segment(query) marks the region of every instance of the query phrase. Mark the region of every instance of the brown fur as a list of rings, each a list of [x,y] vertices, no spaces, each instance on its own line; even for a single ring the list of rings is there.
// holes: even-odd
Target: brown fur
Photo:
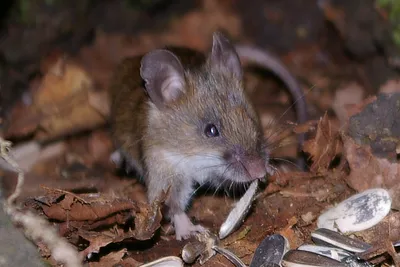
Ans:
[[[268,163],[268,157],[262,147],[263,141],[259,119],[243,88],[242,81],[233,75],[214,66],[212,62],[197,52],[188,49],[170,48],[180,60],[185,70],[185,93],[176,100],[166,104],[165,108],[160,109],[155,106],[145,93],[140,73],[140,57],[130,58],[123,61],[116,70],[111,88],[113,136],[118,147],[122,149],[127,157],[133,160],[135,166],[144,177],[147,185],[149,201],[153,201],[162,191],[170,187],[171,193],[166,202],[171,211],[171,215],[182,214],[193,191],[193,182],[202,183],[206,181],[218,185],[224,181],[246,182],[252,179],[244,165],[252,166],[260,161]],[[208,123],[214,123],[220,131],[220,138],[210,138],[204,135],[204,126]],[[234,161],[239,156],[243,159],[243,163]]]

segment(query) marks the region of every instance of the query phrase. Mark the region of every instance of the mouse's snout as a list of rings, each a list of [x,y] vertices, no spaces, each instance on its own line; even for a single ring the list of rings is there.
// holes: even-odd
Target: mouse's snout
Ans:
[[[265,163],[264,159],[260,158],[251,158],[243,162],[243,164],[249,174],[252,180],[253,179],[259,179],[265,177],[267,173],[266,163]]]
[[[243,149],[239,146],[235,146],[234,152],[227,157],[237,163],[237,168],[240,168],[247,173],[247,179],[253,180],[258,179],[265,177],[268,171],[267,166],[266,159],[260,155],[252,153],[250,154]]]

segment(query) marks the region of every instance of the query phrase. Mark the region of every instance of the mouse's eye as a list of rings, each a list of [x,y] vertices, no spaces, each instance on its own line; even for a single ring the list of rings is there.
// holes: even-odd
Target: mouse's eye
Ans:
[[[219,136],[219,132],[217,128],[214,124],[207,124],[205,128],[205,133],[207,137],[215,137]]]

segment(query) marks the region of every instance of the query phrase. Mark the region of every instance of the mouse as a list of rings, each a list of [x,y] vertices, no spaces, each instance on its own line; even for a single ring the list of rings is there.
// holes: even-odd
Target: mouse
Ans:
[[[285,81],[291,81],[292,77],[277,59],[266,56],[268,62],[261,61],[257,49],[246,50],[246,46],[236,48],[228,38],[220,32],[214,32],[210,52],[206,54],[187,48],[173,47],[153,50],[142,56],[126,58],[117,66],[110,84],[111,114],[112,137],[119,152],[113,155],[113,160],[117,163],[124,159],[128,165],[142,177],[146,185],[148,201],[152,203],[164,192],[168,192],[165,202],[167,210],[165,215],[174,225],[176,240],[182,240],[205,230],[204,226],[192,222],[186,213],[188,205],[195,191],[195,184],[202,185],[206,183],[216,187],[228,181],[232,183],[248,183],[257,179],[262,179],[274,172],[269,163],[268,141],[264,138],[259,117],[244,88],[242,67],[238,50],[243,54],[250,54],[249,58],[262,66],[266,65],[277,75],[289,74]],[[297,84],[289,83],[289,91],[300,90]],[[300,120],[306,120],[302,109]],[[301,91],[296,92],[295,97],[300,97]]]

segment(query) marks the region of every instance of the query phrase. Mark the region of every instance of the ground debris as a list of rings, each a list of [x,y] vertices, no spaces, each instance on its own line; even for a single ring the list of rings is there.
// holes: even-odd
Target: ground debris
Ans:
[[[332,129],[331,124],[326,113],[320,120],[317,127],[315,137],[305,142],[303,150],[311,155],[312,163],[310,170],[315,173],[325,174],[327,171],[332,161],[337,155],[341,153],[342,148],[340,136],[336,129]]]
[[[14,108],[10,120],[14,122],[5,129],[4,136],[7,138],[14,137],[23,137],[33,134],[37,140],[44,141],[80,131],[91,129],[105,123],[105,119],[108,115],[107,106],[107,96],[95,89],[92,79],[86,71],[78,64],[69,59],[64,56],[59,56],[44,75],[37,89],[32,92],[32,103],[26,106],[18,105]]]
[[[146,240],[151,239],[159,227],[162,217],[160,209],[162,202],[157,202],[152,205],[144,203],[137,203],[128,199],[121,199],[114,196],[99,194],[74,194],[69,192],[47,188],[47,195],[41,197],[35,198],[35,202],[27,201],[26,205],[36,208],[39,212],[43,212],[49,220],[56,221],[59,226],[60,231],[71,240],[77,241],[76,246],[79,246],[82,238],[88,241],[89,245],[82,253],[85,257],[91,253],[99,253],[100,249],[112,243],[118,243],[129,240]]]
[[[296,1],[280,1],[264,4],[257,0],[254,5],[266,21],[257,28],[257,36],[250,36],[242,28],[250,27],[234,10],[231,1],[201,0],[198,7],[179,17],[173,17],[168,26],[162,24],[162,30],[152,32],[144,30],[134,34],[106,31],[100,27],[93,29],[93,40],[74,53],[55,48],[40,62],[40,75],[35,74],[29,85],[29,89],[13,108],[3,131],[5,137],[18,141],[14,149],[18,164],[26,173],[25,184],[19,197],[27,209],[33,210],[56,226],[59,234],[73,244],[90,266],[135,266],[167,256],[178,256],[184,244],[175,240],[166,229],[171,229],[171,225],[162,221],[161,208],[164,199],[151,205],[146,202],[145,187],[139,178],[116,169],[109,157],[114,148],[107,122],[109,114],[107,90],[112,72],[119,61],[128,56],[136,56],[165,45],[183,45],[203,51],[208,49],[213,31],[220,30],[236,41],[268,48],[271,42],[279,43],[278,50],[288,42],[293,48],[280,56],[299,79],[309,106],[310,120],[302,125],[286,124],[295,117],[290,97],[279,82],[267,72],[246,68],[245,85],[260,114],[265,136],[270,138],[272,150],[271,155],[276,172],[263,187],[243,225],[222,243],[248,265],[261,240],[271,234],[280,233],[286,237],[293,248],[310,241],[310,233],[315,230],[317,220],[320,214],[356,192],[375,187],[388,189],[393,200],[393,210],[400,210],[399,162],[398,136],[373,122],[384,123],[396,127],[396,99],[389,110],[376,103],[389,100],[383,94],[363,99],[371,85],[363,76],[368,75],[357,61],[355,65],[340,48],[333,52],[326,46],[339,43],[332,40],[332,36],[324,36],[323,45],[316,41],[307,45],[298,45],[297,40],[308,40],[316,23],[309,23],[309,13],[296,17],[296,25],[288,25],[287,10],[298,13]],[[192,219],[216,233],[246,186],[232,184],[230,189],[235,189],[230,194],[207,187],[194,198],[189,214]],[[339,0],[322,2],[320,20],[324,15],[338,30],[344,44],[353,54],[364,58],[375,50],[373,32],[351,35],[359,26],[359,15],[354,28],[347,9],[341,9]],[[399,211],[392,211],[383,222],[365,232],[354,234],[369,242],[378,243],[383,238],[399,241]],[[298,155],[296,138],[293,133],[307,133],[309,137],[303,148],[309,156],[309,170],[301,172],[291,160]],[[9,168],[2,175],[5,195],[11,195],[15,173]],[[399,92],[399,80],[391,80],[381,88],[381,92]],[[232,266],[218,254],[207,262],[207,266]],[[295,35],[289,38],[279,30],[270,39],[269,29],[278,27],[294,29]],[[42,257],[50,260],[52,252],[44,243],[37,242]],[[360,118],[366,121],[368,127],[360,127]],[[379,112],[372,113],[368,110],[375,105]],[[297,0],[308,10],[308,3]],[[144,15],[153,21],[153,13]],[[367,40],[361,47],[354,44]]]

